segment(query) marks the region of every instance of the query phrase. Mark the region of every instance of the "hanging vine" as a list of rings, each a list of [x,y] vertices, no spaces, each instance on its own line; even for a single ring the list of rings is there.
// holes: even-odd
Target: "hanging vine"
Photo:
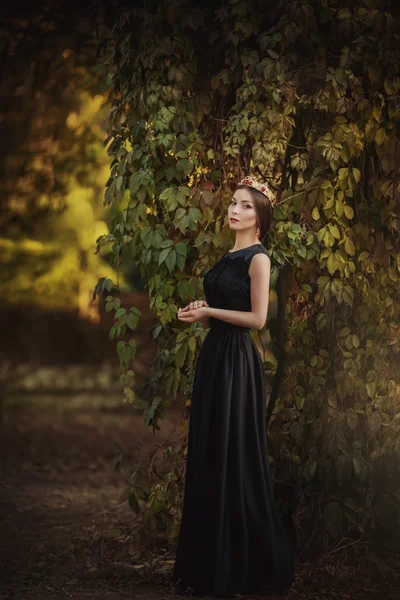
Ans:
[[[101,59],[109,65],[114,101],[109,117],[108,153],[114,157],[104,202],[119,207],[109,234],[97,239],[98,249],[111,245],[117,269],[126,252],[133,256],[147,284],[150,305],[158,317],[151,334],[159,346],[153,363],[157,374],[147,383],[145,397],[137,398],[132,391],[134,372],[129,368],[136,348],[128,333],[140,323],[140,312],[135,307],[123,308],[112,280],[102,280],[94,293],[108,289],[107,307],[116,312],[111,337],[117,339],[127,397],[144,411],[146,423],[157,429],[170,395],[189,397],[195,358],[205,333],[202,325],[182,326],[177,319],[177,308],[202,295],[202,276],[233,241],[224,220],[231,191],[241,175],[254,170],[279,194],[269,244],[275,270],[290,263],[294,273],[287,306],[287,367],[272,436],[276,466],[282,480],[298,487],[300,502],[306,507],[300,525],[303,533],[322,526],[328,536],[354,529],[390,528],[400,520],[399,423],[399,216],[399,23],[394,0],[359,0],[351,3],[341,0],[275,2],[260,6],[248,0],[227,0],[205,6],[178,0],[123,9],[117,2],[102,21]],[[133,484],[126,496],[140,511],[138,497],[161,528],[173,538],[177,531],[183,467],[171,454],[171,473],[146,494]]]

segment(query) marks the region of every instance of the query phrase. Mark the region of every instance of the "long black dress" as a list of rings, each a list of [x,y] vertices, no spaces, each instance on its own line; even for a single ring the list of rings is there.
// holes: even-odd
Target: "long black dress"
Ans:
[[[294,573],[292,548],[283,528],[274,502],[267,446],[266,425],[266,392],[262,359],[250,334],[250,328],[239,327],[211,317],[211,326],[203,342],[197,361],[193,384],[190,415],[183,511],[173,572],[173,582],[181,592],[197,596],[263,593],[267,591],[288,589],[294,583]],[[249,264],[253,256],[260,252],[269,255],[265,247],[259,243],[252,246],[228,253],[207,272],[203,281],[205,296],[210,307],[244,311],[251,311]]]

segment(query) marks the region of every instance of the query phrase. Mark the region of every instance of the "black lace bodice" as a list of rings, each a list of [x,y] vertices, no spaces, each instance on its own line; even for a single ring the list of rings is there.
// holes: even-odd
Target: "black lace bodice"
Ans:
[[[251,279],[248,273],[251,260],[253,256],[259,253],[263,253],[270,256],[266,248],[260,243],[232,252],[227,252],[205,275],[203,281],[203,287],[206,300],[210,307],[233,310],[244,311],[251,311]],[[215,325],[218,320],[211,317],[210,320],[211,328]]]

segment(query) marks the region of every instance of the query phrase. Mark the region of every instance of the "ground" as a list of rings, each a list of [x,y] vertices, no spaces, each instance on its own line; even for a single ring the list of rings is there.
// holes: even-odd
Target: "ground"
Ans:
[[[141,544],[135,532],[135,516],[126,503],[119,504],[118,499],[125,486],[121,476],[113,467],[116,442],[133,453],[139,444],[148,450],[168,437],[182,435],[176,425],[179,419],[179,410],[171,409],[161,431],[155,434],[144,426],[142,416],[134,414],[128,406],[108,408],[88,397],[85,402],[77,403],[58,396],[51,402],[12,403],[4,408],[1,426],[0,450],[1,454],[0,511],[1,536],[0,599],[30,600],[91,599],[122,600],[126,598],[138,600],[180,599],[171,586],[170,578],[174,559],[174,549],[169,545],[147,540]],[[322,555],[296,558],[297,588],[289,593],[290,600],[371,600],[375,599],[400,600],[400,548],[392,544],[349,540],[345,539]]]

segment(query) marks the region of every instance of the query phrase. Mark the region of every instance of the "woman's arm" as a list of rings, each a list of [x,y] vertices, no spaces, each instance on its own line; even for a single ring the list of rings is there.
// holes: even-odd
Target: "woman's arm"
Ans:
[[[214,317],[220,320],[242,327],[248,327],[259,330],[263,328],[267,318],[269,298],[270,272],[271,263],[268,256],[260,253],[254,256],[251,261],[249,269],[249,275],[251,279],[251,311],[241,311],[222,309],[205,306],[193,310],[181,311],[177,318],[189,322],[193,322],[199,320],[203,323],[203,318],[208,319],[208,328],[209,326],[209,317]]]

